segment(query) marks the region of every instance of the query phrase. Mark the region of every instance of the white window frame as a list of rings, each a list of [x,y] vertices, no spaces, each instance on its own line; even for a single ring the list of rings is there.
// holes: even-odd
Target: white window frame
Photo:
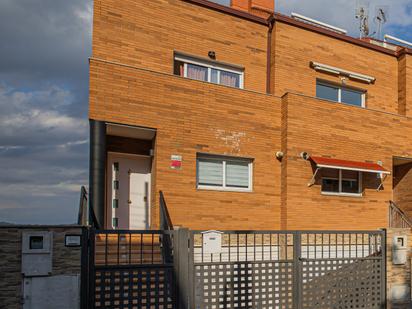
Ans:
[[[248,158],[234,157],[219,156],[209,155],[201,155],[203,154],[197,156],[196,161],[196,185],[197,189],[211,190],[215,191],[248,192],[253,192],[253,160]],[[222,165],[223,171],[222,178],[223,176],[222,186],[204,185],[199,184],[199,160],[218,160],[222,161]],[[244,162],[248,163],[248,174],[249,182],[247,188],[235,187],[226,185],[226,163],[229,162]]]
[[[359,90],[344,86],[340,86],[335,84],[324,81],[317,80],[316,82],[316,86],[318,85],[322,85],[328,87],[338,89],[338,101],[330,100],[318,97],[317,98],[330,101],[348,105],[353,106],[358,106],[344,102],[342,102],[342,89],[344,89],[359,93],[361,94],[361,106],[358,107],[366,108],[366,91]]]
[[[362,185],[362,172],[358,171],[358,179],[350,178],[342,178],[342,169],[339,169],[339,176],[338,178],[325,176],[321,178],[322,183],[321,186],[322,188],[323,180],[325,179],[334,180],[338,180],[339,190],[339,192],[334,192],[320,190],[322,195],[345,196],[358,197],[362,197],[363,195],[362,190],[363,192]],[[344,180],[349,181],[358,181],[358,189],[359,193],[352,193],[342,192],[342,183]]]
[[[218,70],[218,79],[217,83],[212,83],[223,86],[230,87],[225,85],[220,84],[220,71],[223,71],[233,73],[239,75],[239,87],[232,87],[230,88],[244,89],[244,70],[238,69],[213,62],[203,61],[200,59],[195,59],[179,55],[175,57],[175,61],[183,62],[184,66],[184,73],[183,77],[188,78],[187,73],[187,64],[192,64],[200,66],[207,68],[208,72],[207,77],[207,82],[211,83],[211,70],[213,69]]]

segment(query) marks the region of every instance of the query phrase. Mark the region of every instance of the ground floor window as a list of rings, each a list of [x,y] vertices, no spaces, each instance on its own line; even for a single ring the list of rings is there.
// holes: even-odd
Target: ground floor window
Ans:
[[[203,189],[238,191],[252,191],[252,171],[253,163],[252,159],[232,157],[198,154],[197,159],[197,187]]]
[[[353,171],[337,169],[322,169],[322,179],[321,190],[323,194],[344,195],[362,196],[362,183],[361,181],[362,173],[358,171]]]

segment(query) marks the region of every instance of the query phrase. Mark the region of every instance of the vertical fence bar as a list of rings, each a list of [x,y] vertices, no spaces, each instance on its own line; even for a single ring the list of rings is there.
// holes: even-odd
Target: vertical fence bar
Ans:
[[[143,244],[143,234],[140,234],[140,264],[143,264],[143,247],[144,249]]]
[[[129,234],[129,249],[128,247],[129,251],[129,264],[133,263],[132,262],[131,260],[132,254],[131,256],[132,248],[132,234]]]
[[[382,253],[381,259],[382,267],[381,275],[382,273],[383,278],[381,278],[381,293],[382,301],[381,299],[382,304],[382,308],[387,308],[387,246],[386,248],[387,240],[387,231],[386,229],[382,229],[381,234],[380,232]]]
[[[188,229],[182,228],[175,232],[174,261],[174,265],[176,280],[177,309],[187,309],[191,308],[189,304],[191,284],[189,282],[190,279],[189,274],[189,253],[190,251],[188,247],[189,233]]]
[[[117,265],[121,264],[120,263],[120,234],[117,234]]]
[[[302,293],[301,289],[302,289],[301,266],[301,232],[294,232],[293,235],[293,309],[301,309],[301,303],[302,299],[301,297]]]
[[[81,259],[81,281],[80,283],[81,309],[88,309],[89,287],[89,279],[90,281],[89,272],[89,250],[91,250],[89,247],[89,232],[88,228],[84,227],[82,229],[82,236]]]
[[[88,243],[89,241],[89,280],[88,284],[89,288],[88,299],[88,308],[90,309],[95,308],[95,285],[96,281],[95,272],[95,255],[96,251],[95,246],[95,239],[96,235],[95,233],[95,229],[90,229],[89,234],[89,238]]]
[[[105,254],[105,265],[108,265],[108,235],[106,232],[105,237],[105,250],[104,248],[105,252],[104,250]]]
[[[193,232],[189,232],[188,244],[188,266],[189,288],[188,294],[189,298],[189,308],[196,308],[196,297],[195,299],[196,286],[194,262],[194,234]],[[230,249],[230,244],[229,246],[229,251]],[[203,242],[202,245],[203,247]]]

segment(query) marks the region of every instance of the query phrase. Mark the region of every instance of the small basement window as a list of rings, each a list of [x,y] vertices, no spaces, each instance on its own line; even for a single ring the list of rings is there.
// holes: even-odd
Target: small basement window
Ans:
[[[43,236],[30,236],[29,239],[29,245],[30,249],[34,250],[38,250],[43,249]]]
[[[365,107],[365,101],[366,93],[365,91],[357,90],[351,88],[340,86],[333,84],[321,81],[317,81],[316,88],[316,96],[319,98],[337,102],[361,107]]]
[[[252,191],[252,174],[253,163],[252,159],[232,157],[224,157],[202,154],[197,156],[197,187],[201,189],[236,191]]]
[[[322,194],[339,195],[358,196],[362,196],[361,172],[357,171],[353,171],[336,169],[322,169],[322,179],[321,188]]]
[[[187,78],[223,85],[236,88],[243,88],[243,80],[244,74],[243,69],[237,67],[219,63],[214,61],[210,61],[181,55],[175,55],[174,64],[174,74]]]

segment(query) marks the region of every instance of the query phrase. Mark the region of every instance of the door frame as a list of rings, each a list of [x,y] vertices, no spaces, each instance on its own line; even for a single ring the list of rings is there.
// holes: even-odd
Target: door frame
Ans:
[[[106,168],[105,195],[105,213],[104,211],[105,216],[104,227],[106,229],[111,229],[112,225],[110,224],[109,215],[109,207],[111,207],[111,200],[109,199],[109,194],[108,190],[111,188],[111,184],[113,180],[113,176],[109,169],[109,161],[113,156],[117,156],[125,158],[130,157],[137,157],[150,158],[150,183],[148,191],[149,191],[148,210],[149,211],[148,216],[148,223],[147,225],[150,230],[151,222],[151,208],[152,204],[151,201],[153,189],[153,157],[152,155],[146,155],[126,153],[116,152],[112,151],[108,151],[107,154]],[[129,226],[130,224],[130,217],[129,219]],[[112,196],[111,192],[110,196]],[[130,179],[129,184],[130,186]],[[109,186],[110,183],[110,188]]]

